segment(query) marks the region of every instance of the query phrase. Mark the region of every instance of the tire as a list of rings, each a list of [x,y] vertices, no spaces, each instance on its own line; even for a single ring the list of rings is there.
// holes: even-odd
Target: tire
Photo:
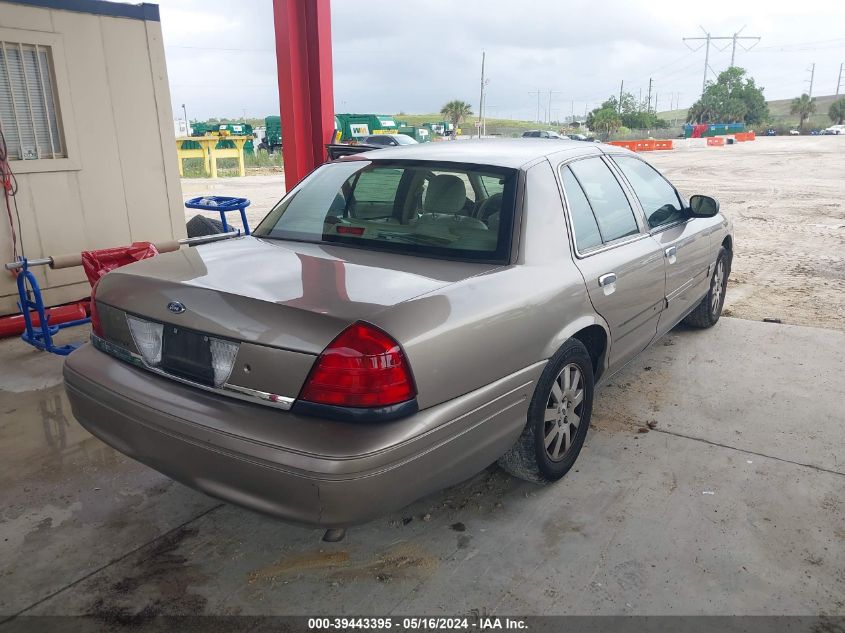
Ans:
[[[711,277],[710,286],[707,293],[693,311],[683,319],[684,324],[697,328],[709,328],[716,324],[720,317],[724,304],[727,281],[730,272],[731,256],[728,250],[722,247],[719,252],[713,274]]]
[[[197,214],[186,223],[187,236],[190,238],[223,233],[223,225],[221,221]]]
[[[509,473],[521,479],[539,483],[549,483],[562,478],[574,464],[583,445],[591,419],[594,381],[591,357],[583,343],[575,339],[569,339],[549,361],[539,379],[529,407],[526,426],[514,445],[498,460],[498,464]],[[556,407],[559,415],[547,423],[547,411],[552,415]],[[566,401],[579,395],[581,399],[577,404]],[[568,405],[566,415],[561,415],[560,405]],[[561,385],[566,386],[568,381],[574,388],[561,390]],[[551,441],[547,450],[545,440],[551,436]],[[562,393],[564,399],[559,399],[558,393]],[[573,369],[577,369],[578,375],[573,374]]]

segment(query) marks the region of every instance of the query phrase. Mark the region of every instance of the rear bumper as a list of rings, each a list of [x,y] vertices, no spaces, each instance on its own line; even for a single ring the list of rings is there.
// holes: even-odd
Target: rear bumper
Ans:
[[[545,363],[539,363],[471,393],[397,421],[382,423],[356,423],[317,419],[207,393],[131,366],[85,345],[69,356],[64,367],[65,384],[75,418],[90,432],[119,451],[183,483],[218,498],[299,524],[338,527],[364,522],[439,489],[466,479],[494,461],[511,446],[523,428],[533,387]]]

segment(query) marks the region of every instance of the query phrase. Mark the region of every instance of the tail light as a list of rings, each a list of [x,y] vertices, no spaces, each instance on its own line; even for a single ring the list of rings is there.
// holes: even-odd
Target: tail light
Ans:
[[[100,281],[98,280],[92,287],[90,303],[90,320],[93,333],[102,339],[104,335],[101,321],[97,306],[96,295],[97,287]]]
[[[349,407],[384,407],[411,400],[417,395],[408,361],[398,342],[376,327],[364,322],[358,322],[350,326],[334,339],[317,359],[299,396],[301,400],[322,404]]]

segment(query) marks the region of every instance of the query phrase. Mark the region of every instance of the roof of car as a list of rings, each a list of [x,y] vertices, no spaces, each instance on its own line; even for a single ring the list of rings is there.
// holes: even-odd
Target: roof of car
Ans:
[[[539,159],[560,154],[571,156],[598,154],[610,151],[628,152],[622,148],[595,143],[589,144],[579,141],[565,139],[552,142],[546,139],[520,138],[518,139],[495,139],[431,142],[380,149],[356,155],[349,159],[402,160],[420,160],[450,162],[461,162],[515,168],[523,167]]]

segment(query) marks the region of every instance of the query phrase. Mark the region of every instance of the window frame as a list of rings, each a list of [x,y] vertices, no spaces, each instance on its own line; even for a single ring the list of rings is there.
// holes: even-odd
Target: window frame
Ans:
[[[63,39],[61,34],[4,27],[0,27],[0,41],[49,48],[52,61],[52,71],[55,90],[54,97],[57,125],[64,142],[65,158],[10,159],[10,167],[17,174],[81,170],[74,114],[72,105],[69,79],[67,73],[65,51]]]
[[[569,158],[559,162],[554,170],[563,204],[570,244],[574,254],[579,260],[649,237],[650,234],[644,221],[642,210],[637,200],[632,199],[632,193],[626,181],[621,180],[618,168],[608,158],[607,154],[591,154]],[[571,214],[571,206],[564,187],[561,170],[576,162],[590,159],[599,159],[605,164],[618,183],[631,208],[638,230],[636,234],[624,236],[589,249],[579,250],[574,233],[574,224]],[[583,187],[574,172],[572,173],[584,191]],[[589,196],[586,197],[589,203]]]
[[[649,163],[637,155],[631,156],[627,154],[616,153],[608,155],[623,181],[630,190],[644,219],[645,227],[651,236],[666,230],[686,223],[692,218],[689,216],[670,222],[651,227],[645,210],[640,202],[632,183],[627,178],[622,168],[618,164],[614,158],[618,157],[630,158],[640,161],[666,182],[675,194],[681,207],[682,211],[686,211],[689,206],[687,201],[680,193],[672,182],[671,182],[658,170]]]

